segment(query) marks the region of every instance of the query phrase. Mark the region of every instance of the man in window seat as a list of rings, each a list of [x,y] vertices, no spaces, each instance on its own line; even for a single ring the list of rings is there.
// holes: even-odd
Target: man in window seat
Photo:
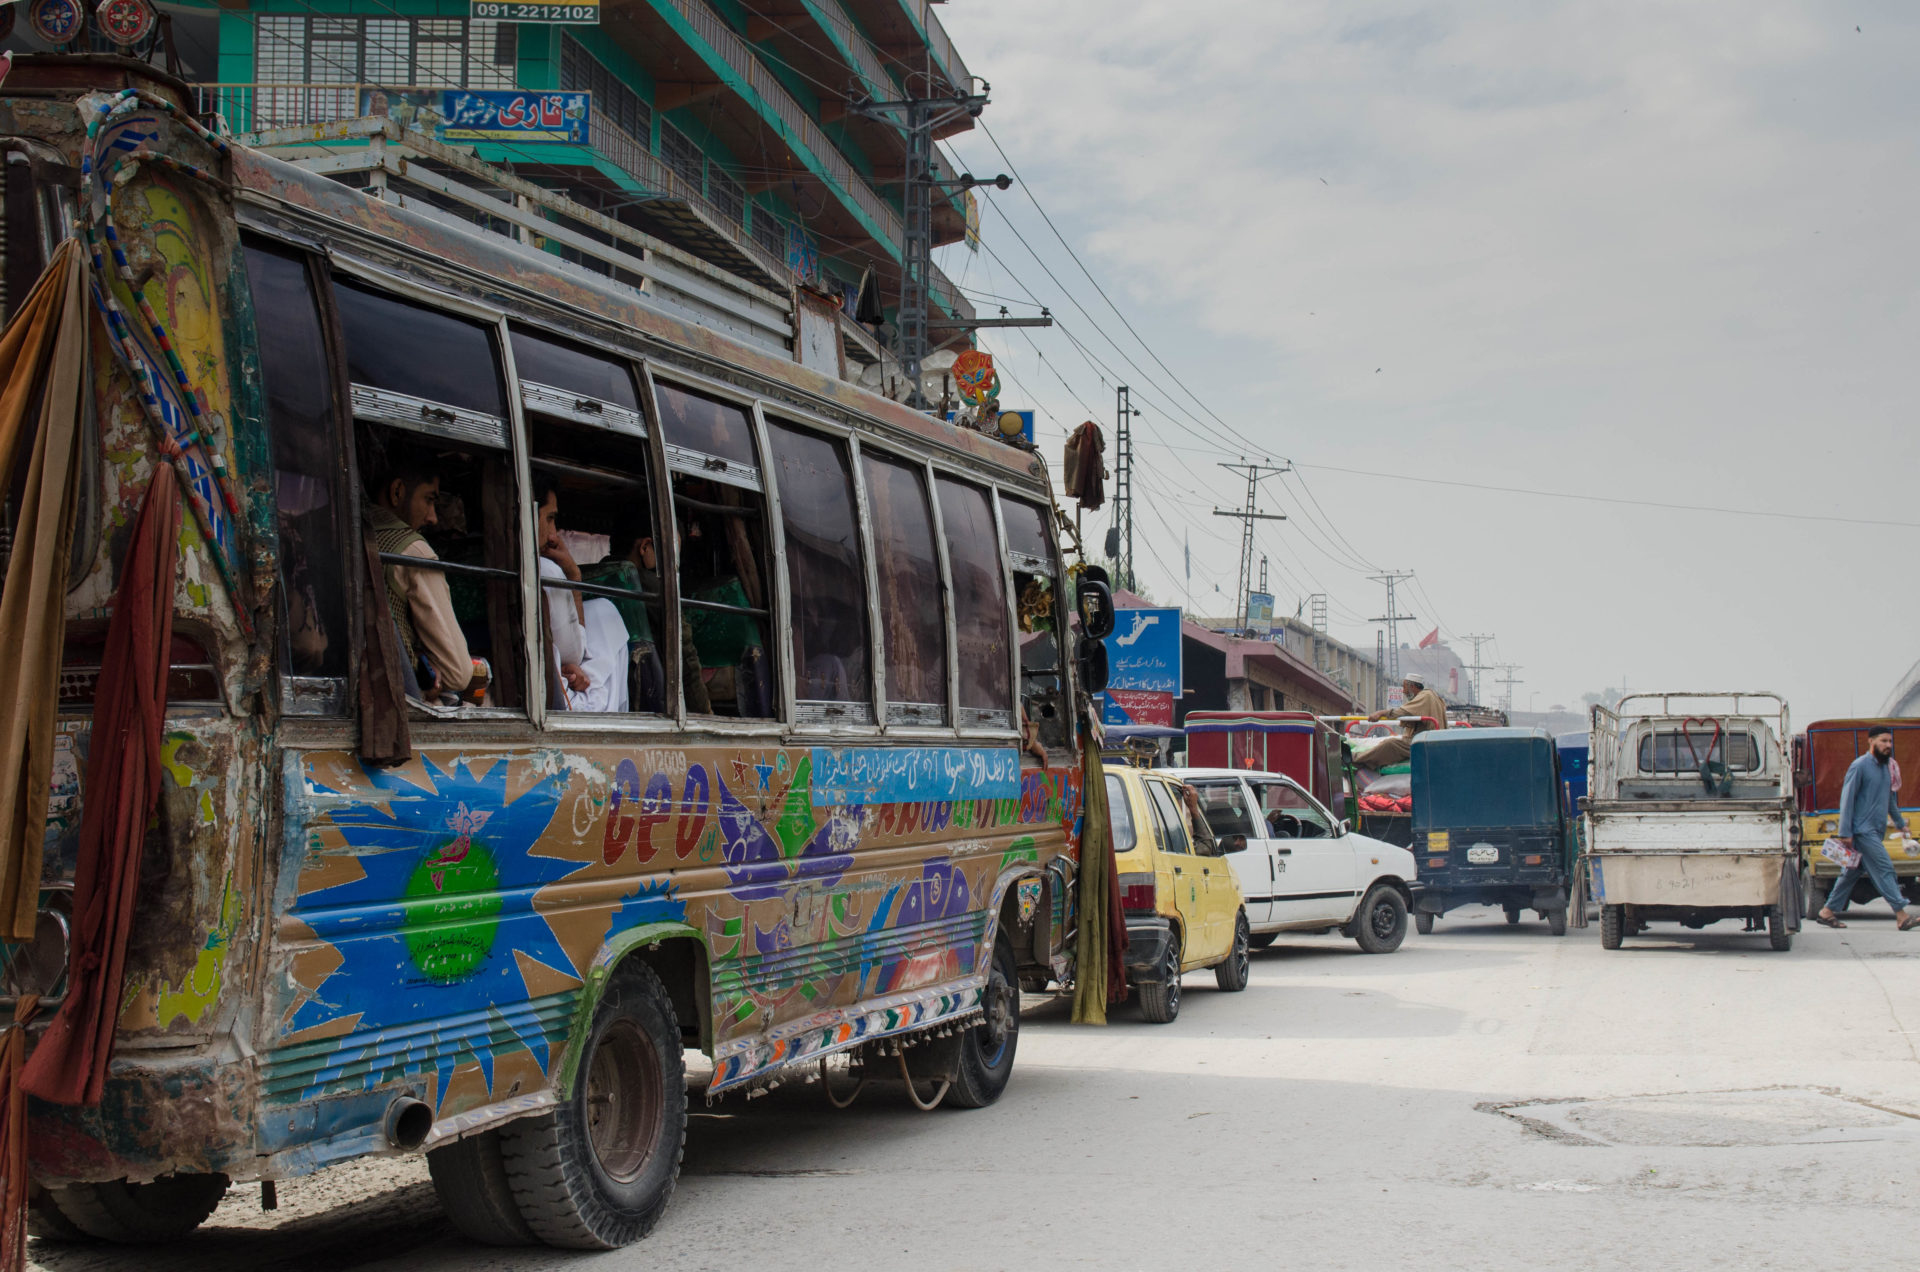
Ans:
[[[388,564],[384,568],[388,604],[404,648],[409,691],[424,701],[447,702],[456,700],[473,676],[473,665],[466,639],[456,618],[445,573],[434,569],[414,569]],[[398,452],[389,455],[387,468],[363,512],[368,531],[380,552],[437,561],[437,554],[419,532],[436,523],[435,502],[440,486],[439,474],[427,458]],[[421,685],[417,670],[424,659],[427,678]]]

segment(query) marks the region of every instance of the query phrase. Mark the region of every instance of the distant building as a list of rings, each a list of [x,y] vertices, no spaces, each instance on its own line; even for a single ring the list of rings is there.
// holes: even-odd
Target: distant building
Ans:
[[[1881,709],[1880,714],[1887,717],[1920,716],[1920,661],[1916,663],[1898,683]]]

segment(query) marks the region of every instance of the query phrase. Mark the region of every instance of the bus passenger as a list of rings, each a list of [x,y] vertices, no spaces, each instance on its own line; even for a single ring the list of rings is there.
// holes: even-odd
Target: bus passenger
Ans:
[[[603,597],[590,599],[571,589],[545,588],[550,633],[566,692],[567,708],[574,711],[625,712],[628,708],[628,631],[613,602]],[[581,571],[557,529],[558,487],[550,479],[536,479],[535,492],[539,510],[540,571],[543,577],[581,581]]]
[[[683,618],[681,625],[681,650],[682,676],[687,712],[711,714],[713,710],[691,624]],[[664,597],[655,541],[650,533],[639,538],[631,548],[630,558],[640,570],[642,589],[654,597],[647,604],[656,633],[664,631],[663,609]]]
[[[474,670],[467,641],[456,619],[445,574],[440,570],[408,568],[389,564],[384,568],[388,603],[405,652],[409,688],[418,688],[423,701],[452,702],[466,688]],[[419,532],[436,524],[435,504],[441,480],[429,458],[394,450],[375,489],[375,499],[363,510],[368,530],[380,552],[436,561],[439,557]],[[426,683],[418,684],[418,671],[425,669]]]

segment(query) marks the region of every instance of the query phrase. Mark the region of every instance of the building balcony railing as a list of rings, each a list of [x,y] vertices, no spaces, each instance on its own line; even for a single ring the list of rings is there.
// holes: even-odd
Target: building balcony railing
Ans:
[[[929,0],[899,0],[925,33],[930,53],[936,66],[943,70],[955,88],[961,91],[972,91],[972,75],[940,21]]]
[[[414,102],[442,91],[438,86],[400,86],[363,83],[202,83],[195,85],[196,113],[206,119],[218,114],[232,132],[240,133],[335,123],[376,114],[391,114],[407,125]],[[595,107],[590,109],[589,146],[648,190],[684,201],[701,214],[702,220],[771,277],[790,287],[795,277],[784,258],[756,241],[738,218],[706,199],[703,193]],[[959,290],[936,266],[930,283],[935,300],[950,313],[969,318],[975,311]]]

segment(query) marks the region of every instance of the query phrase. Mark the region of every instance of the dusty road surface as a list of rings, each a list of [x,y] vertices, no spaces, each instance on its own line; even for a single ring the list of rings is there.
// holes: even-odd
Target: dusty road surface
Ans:
[[[30,1258],[49,1272],[222,1272],[813,1268],[857,1269],[1498,1268],[1657,1266],[1772,1268],[1912,1266],[1920,1172],[1920,934],[1902,935],[1877,903],[1840,933],[1811,927],[1786,955],[1726,923],[1697,935],[1665,924],[1616,953],[1600,950],[1596,926],[1555,940],[1536,922],[1509,929],[1497,911],[1458,911],[1390,957],[1366,957],[1337,936],[1287,939],[1255,958],[1251,987],[1240,996],[1218,993],[1209,974],[1189,975],[1182,1015],[1173,1026],[1146,1025],[1126,1011],[1104,1031],[1067,1025],[1064,1004],[1029,998],[1015,1078],[1004,1099],[987,1111],[917,1113],[898,1089],[870,1089],[853,1109],[838,1113],[806,1086],[695,1116],[677,1196],[656,1235],[633,1249],[599,1256],[472,1247],[439,1219],[423,1162],[382,1160],[280,1185],[280,1210],[261,1213],[257,1187],[238,1188],[193,1240],[157,1251],[35,1244]]]

